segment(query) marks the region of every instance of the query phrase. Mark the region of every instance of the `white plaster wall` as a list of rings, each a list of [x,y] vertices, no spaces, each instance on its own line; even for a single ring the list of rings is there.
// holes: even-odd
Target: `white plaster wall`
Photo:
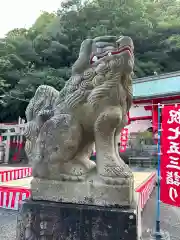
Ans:
[[[152,116],[152,111],[150,110],[146,111],[144,107],[145,105],[143,105],[137,104],[139,105],[133,104],[129,112],[130,119],[131,118],[137,117]],[[147,107],[148,105],[148,104],[146,105]]]
[[[137,121],[133,121],[127,126],[125,127],[128,128],[128,133],[137,132],[141,132],[145,131],[149,128],[152,127],[152,123],[151,120],[135,120]]]

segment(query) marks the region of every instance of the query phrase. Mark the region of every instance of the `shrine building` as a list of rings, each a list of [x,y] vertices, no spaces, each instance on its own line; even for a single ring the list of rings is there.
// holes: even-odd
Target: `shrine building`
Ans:
[[[141,131],[151,130],[154,134],[157,132],[158,122],[158,103],[165,104],[169,103],[170,104],[180,103],[180,71],[176,72],[147,77],[135,79],[133,79],[133,104],[129,112],[129,125],[127,126],[129,133],[133,133]]]

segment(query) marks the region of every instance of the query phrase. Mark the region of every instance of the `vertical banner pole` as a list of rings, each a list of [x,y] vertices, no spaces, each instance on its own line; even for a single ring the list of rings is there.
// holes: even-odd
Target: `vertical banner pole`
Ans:
[[[164,105],[160,106],[162,105],[158,104],[158,160],[157,177],[157,187],[156,204],[156,221],[155,232],[152,232],[152,234],[150,240],[170,240],[170,234],[166,231],[162,231],[160,224],[160,190],[161,172],[161,129],[161,108],[164,107]]]
[[[159,103],[158,106],[158,161],[157,178],[157,192],[156,209],[156,233],[160,233],[160,174],[161,176],[160,170],[161,154],[161,108]]]

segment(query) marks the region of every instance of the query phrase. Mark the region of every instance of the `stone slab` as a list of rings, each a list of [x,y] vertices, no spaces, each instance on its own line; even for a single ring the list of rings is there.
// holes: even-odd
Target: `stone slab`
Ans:
[[[110,185],[106,184],[98,178],[94,178],[83,182],[71,181],[57,181],[49,180],[34,178],[31,182],[32,200],[42,200],[58,202],[72,203],[83,204],[87,204],[99,206],[130,206],[134,205],[134,179],[128,180],[127,184],[119,185]]]
[[[72,204],[58,203],[43,201],[26,200],[22,205],[18,218],[17,223],[16,240],[38,240],[42,239],[51,240],[121,240],[119,239],[127,240],[137,240],[137,217],[134,209],[126,208],[113,208],[92,206],[88,205]]]

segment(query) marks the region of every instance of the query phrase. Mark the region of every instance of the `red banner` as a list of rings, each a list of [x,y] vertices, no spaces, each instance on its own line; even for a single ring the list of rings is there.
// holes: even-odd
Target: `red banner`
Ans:
[[[120,139],[120,152],[125,152],[126,150],[128,139],[128,130],[129,129],[125,128],[123,130],[122,128]]]
[[[161,149],[162,153],[161,158],[161,167],[160,165],[161,175],[160,185],[161,189],[160,196],[161,201],[167,204],[180,207],[180,105],[175,106],[165,106],[162,109],[162,122],[161,145]]]

